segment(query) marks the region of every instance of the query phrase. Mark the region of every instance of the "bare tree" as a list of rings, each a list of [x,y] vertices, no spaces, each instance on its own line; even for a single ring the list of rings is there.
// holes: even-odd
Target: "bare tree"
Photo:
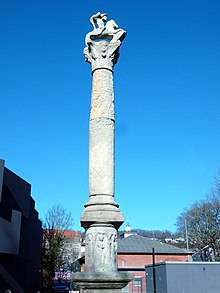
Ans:
[[[42,263],[41,267],[42,279],[42,286],[47,288],[51,287],[53,279],[55,275],[55,271],[59,271],[58,277],[61,279],[65,277],[65,273],[68,269],[70,265],[65,259],[65,232],[72,227],[73,221],[72,214],[61,206],[60,204],[54,204],[52,208],[48,210],[45,216],[45,220],[43,226],[43,230],[42,257]]]
[[[66,230],[67,230],[72,226],[73,222],[72,214],[65,209],[59,204],[56,204],[52,206],[52,208],[47,211],[45,218],[45,223],[46,229],[52,229],[57,231],[55,232],[59,232],[62,236],[64,234]]]
[[[200,260],[208,260],[212,261],[216,260],[220,260],[220,195],[220,172],[215,179],[213,188],[211,189],[203,200],[197,201],[193,204],[189,208],[184,210],[182,214],[178,217],[176,225],[179,233],[185,236],[186,224],[189,239],[189,243],[190,247],[198,250]]]

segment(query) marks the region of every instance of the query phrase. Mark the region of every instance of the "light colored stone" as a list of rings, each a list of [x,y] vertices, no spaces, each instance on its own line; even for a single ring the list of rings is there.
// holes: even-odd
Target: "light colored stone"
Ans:
[[[98,12],[89,19],[94,29],[86,35],[86,41],[85,39],[86,47],[84,50],[85,60],[90,63],[91,63],[92,67],[92,73],[96,69],[105,68],[111,70],[116,63],[119,56],[119,52],[118,51],[121,44],[126,35],[126,31],[118,27],[118,26],[114,20],[109,20],[107,23],[107,14]],[[102,41],[102,39],[109,40],[109,42],[105,41]]]
[[[85,272],[74,274],[73,278],[77,285],[84,290],[84,293],[120,293],[122,288],[132,279],[131,273],[118,272],[117,263],[117,230],[124,221],[123,215],[114,199],[114,126],[115,121],[114,106],[113,68],[117,61],[119,54],[119,47],[126,34],[124,30],[120,29],[113,20],[107,22],[107,14],[98,12],[89,19],[94,29],[86,35],[86,46],[84,53],[87,62],[91,63],[93,77],[91,105],[89,129],[89,199],[81,216],[81,224],[86,230],[85,265]]]
[[[85,271],[92,272],[117,272],[117,232],[115,228],[111,225],[103,225],[95,224],[88,229],[86,233],[86,252],[85,257],[86,261],[85,266]],[[95,258],[95,263],[94,261]]]
[[[119,56],[118,54],[118,50],[121,44],[120,40],[114,43],[110,43],[106,41],[101,41],[98,43],[94,42],[88,43],[88,45],[84,50],[85,61],[89,63],[91,63],[92,68],[92,72],[93,72],[97,69],[101,69],[103,68],[107,69],[112,70],[113,66],[117,63],[117,60]]]
[[[115,204],[105,204],[94,202],[92,201],[93,197],[90,197],[90,199],[88,203],[86,203],[85,207],[86,207],[83,212],[81,218],[81,225],[86,229],[95,223],[99,223],[101,224],[106,222],[107,223],[114,225],[115,228],[118,229],[124,221],[124,218],[121,212]],[[101,194],[101,196],[97,198],[97,200],[101,198],[102,198],[100,201],[103,200],[102,196]]]
[[[85,39],[86,45],[87,45],[93,41],[95,40],[106,39],[110,40],[110,43],[115,43],[118,41],[122,42],[125,37],[126,33],[127,32],[120,28],[118,28],[118,26],[114,20],[109,20],[107,23],[107,15],[106,13],[102,14],[98,12],[90,18],[90,21],[93,26],[93,30],[86,35],[86,41]]]
[[[121,41],[118,40],[113,43],[104,41],[96,42],[90,40],[84,52],[87,57],[87,61],[91,63],[93,72],[92,93],[90,114],[89,135],[89,201],[85,204],[85,208],[81,217],[81,225],[86,228],[95,223],[108,223],[112,224],[118,229],[124,220],[123,216],[118,205],[114,200],[114,125],[115,121],[114,106],[113,67],[119,55],[118,51]],[[98,16],[99,24],[99,28],[103,27],[102,20]],[[102,18],[106,18],[106,14],[97,14]],[[111,41],[114,39],[110,37]],[[91,19],[94,20],[93,16]]]
[[[91,120],[98,118],[108,118],[112,120],[116,119],[115,118],[114,111],[114,98],[113,77],[112,72],[101,68],[102,69],[96,70],[95,70],[93,74],[92,93],[92,95],[90,117]]]
[[[118,272],[100,272],[92,273],[88,272],[76,273],[74,275],[74,279],[80,288],[84,289],[84,292],[100,293],[105,292],[115,292],[113,293],[121,292],[121,290],[117,290],[117,289],[121,289],[126,286],[128,282],[132,280],[131,274],[126,272],[120,272],[116,271]]]
[[[107,14],[98,12],[89,19],[94,29],[86,35],[86,46],[84,53],[88,62],[91,63],[93,76],[91,106],[90,114],[89,135],[89,201],[85,204],[85,208],[81,217],[81,225],[87,229],[91,224],[112,225],[116,230],[123,223],[124,219],[118,205],[114,200],[114,123],[115,123],[114,108],[113,67],[117,60],[119,55],[119,47],[126,34],[124,30],[119,28],[113,19],[107,22]],[[109,41],[102,41],[103,37]],[[99,228],[103,230],[104,225]]]
[[[91,120],[90,123],[89,156],[89,189],[90,195],[105,194],[114,195],[114,123],[112,120],[104,118],[99,118],[101,119]]]

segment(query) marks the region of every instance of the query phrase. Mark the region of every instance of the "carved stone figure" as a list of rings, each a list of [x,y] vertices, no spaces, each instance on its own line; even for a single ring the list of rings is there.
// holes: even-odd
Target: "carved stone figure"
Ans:
[[[104,22],[106,22],[107,18],[107,14],[105,13],[101,14],[100,12],[96,13],[95,15],[91,16],[90,21],[90,22],[95,30],[96,28],[95,22],[96,24],[97,22],[98,28],[104,28]]]
[[[99,270],[104,271],[106,270],[104,269],[107,263],[108,262],[106,262],[109,251],[108,250],[107,244],[108,242],[106,233],[99,233],[101,232],[97,233],[96,245],[97,253],[96,263],[97,265],[97,270],[99,267]]]
[[[110,236],[110,260],[111,260],[116,263],[117,266],[117,235],[118,234],[114,233]]]
[[[115,229],[112,225],[104,224],[99,225],[95,224],[90,227],[87,231],[86,236],[86,249],[85,254],[86,262],[85,267],[86,271],[100,272],[111,271],[117,271],[117,263],[116,258],[117,260],[116,242],[117,234]]]
[[[127,32],[122,29],[118,28],[118,26],[114,20],[109,20],[107,23],[107,15],[106,13],[102,14],[98,12],[90,18],[90,21],[93,27],[93,31],[88,33],[86,36],[85,42],[87,46],[90,43],[95,40],[102,39],[106,39],[110,40],[110,43],[116,43],[114,42],[120,41],[121,42],[124,38]],[[96,22],[98,27],[95,26]]]

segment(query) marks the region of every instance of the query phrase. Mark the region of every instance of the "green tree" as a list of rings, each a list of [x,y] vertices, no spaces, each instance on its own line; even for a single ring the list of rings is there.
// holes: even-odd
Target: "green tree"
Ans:
[[[197,201],[190,206],[189,208],[184,210],[182,214],[178,217],[176,225],[177,225],[177,232],[185,236],[186,234],[186,228],[187,228],[189,243],[189,247],[198,251],[202,260],[208,260],[212,261],[216,260],[220,260],[220,195],[220,174],[215,178],[213,189],[211,189],[203,200]]]
[[[67,269],[68,270],[70,265],[65,259],[65,231],[69,229],[72,226],[73,222],[72,214],[65,209],[59,204],[51,206],[53,207],[48,210],[45,216],[45,220],[43,226],[43,232],[42,255],[41,269],[42,287],[45,288],[50,288],[52,284],[56,269],[59,273],[59,277],[60,279],[64,278],[64,275]]]

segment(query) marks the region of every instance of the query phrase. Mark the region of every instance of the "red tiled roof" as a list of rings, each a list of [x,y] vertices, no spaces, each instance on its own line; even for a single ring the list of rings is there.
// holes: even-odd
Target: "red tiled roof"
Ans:
[[[77,237],[81,237],[81,232],[79,231],[71,230],[67,230],[65,231],[64,232],[64,237],[69,238],[71,238],[75,236]]]
[[[56,236],[57,232],[61,234],[66,238],[73,238],[75,236],[81,238],[81,233],[80,231],[70,230],[64,230],[66,231],[60,230],[54,230],[54,236],[55,234]],[[48,232],[49,230],[50,229],[45,230]]]

